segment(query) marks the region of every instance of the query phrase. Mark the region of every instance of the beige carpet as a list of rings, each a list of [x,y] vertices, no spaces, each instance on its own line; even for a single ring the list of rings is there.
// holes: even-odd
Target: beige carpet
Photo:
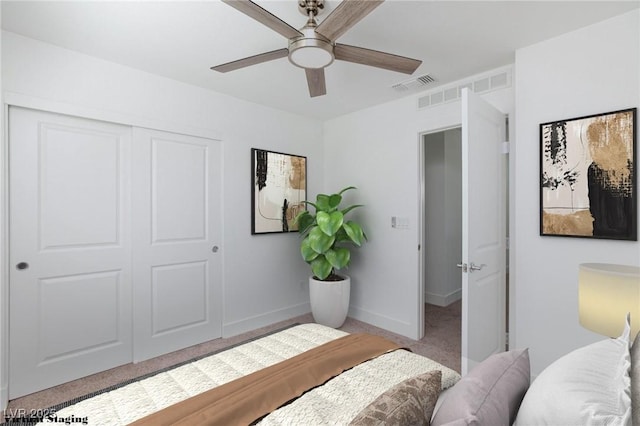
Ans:
[[[8,409],[12,411],[19,409],[34,410],[47,408],[171,366],[242,342],[296,323],[314,322],[312,316],[309,314],[226,339],[217,339],[135,364],[128,364],[9,401]],[[352,333],[365,332],[383,336],[411,349],[415,353],[428,357],[448,367],[460,372],[460,328],[461,302],[459,301],[444,308],[426,304],[425,317],[425,337],[419,341],[409,339],[354,319],[348,318],[341,330]]]

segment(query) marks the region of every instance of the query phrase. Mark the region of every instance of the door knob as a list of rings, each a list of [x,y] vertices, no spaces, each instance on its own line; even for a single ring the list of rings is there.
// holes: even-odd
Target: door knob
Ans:
[[[455,265],[457,266],[457,267],[462,269],[463,272],[467,272],[468,271],[468,267],[466,263],[459,263]]]
[[[212,252],[215,253],[217,253],[219,249],[220,248],[216,245],[215,244],[212,248]]]
[[[472,262],[469,267],[470,270],[473,271],[477,271],[483,269],[483,268],[488,265],[484,264],[476,265]]]
[[[21,262],[16,265],[16,269],[21,270],[27,269],[29,266],[29,264],[25,262]]]

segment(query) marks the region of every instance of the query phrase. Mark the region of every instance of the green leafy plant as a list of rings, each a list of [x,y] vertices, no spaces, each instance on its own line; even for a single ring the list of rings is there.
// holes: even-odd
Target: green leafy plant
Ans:
[[[295,220],[299,226],[299,231],[304,237],[302,241],[300,250],[303,258],[310,265],[315,278],[324,281],[342,280],[334,271],[347,267],[351,258],[350,246],[354,245],[360,247],[367,239],[366,235],[360,225],[353,221],[345,221],[345,215],[354,209],[363,206],[358,204],[341,209],[342,195],[346,190],[357,189],[351,185],[337,193],[329,195],[323,194],[317,194],[316,202],[304,201],[315,208],[315,215],[306,210],[298,214]]]

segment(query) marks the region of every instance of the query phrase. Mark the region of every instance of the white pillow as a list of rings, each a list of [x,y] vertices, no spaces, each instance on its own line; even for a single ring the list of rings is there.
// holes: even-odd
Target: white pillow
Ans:
[[[629,328],[628,324],[622,336],[616,339],[609,339],[592,344],[576,350],[559,359],[545,369],[532,383],[522,402],[514,426],[525,426],[562,425],[566,426],[609,425],[631,426]]]
[[[640,333],[638,333],[635,338],[630,350],[631,356],[631,366],[630,370],[631,384],[631,394],[632,416],[632,425],[640,425]]]

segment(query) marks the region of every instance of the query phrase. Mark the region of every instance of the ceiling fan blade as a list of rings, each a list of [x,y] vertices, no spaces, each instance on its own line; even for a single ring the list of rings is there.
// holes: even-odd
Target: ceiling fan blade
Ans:
[[[287,38],[297,37],[303,35],[299,31],[266,10],[249,0],[222,0],[223,2],[275,31]]]
[[[285,48],[268,52],[248,57],[242,59],[211,67],[212,70],[218,71],[224,73],[257,64],[277,59],[288,56],[289,50]]]
[[[321,96],[326,94],[326,88],[325,77],[323,68],[316,69],[305,69],[306,76],[310,95],[312,97]]]
[[[334,50],[335,59],[376,67],[407,74],[411,74],[421,65],[422,61],[392,54],[382,52],[354,46],[341,44],[336,43]]]
[[[353,26],[368,14],[380,5],[385,0],[344,0],[316,27],[316,32],[334,41],[346,32]]]

